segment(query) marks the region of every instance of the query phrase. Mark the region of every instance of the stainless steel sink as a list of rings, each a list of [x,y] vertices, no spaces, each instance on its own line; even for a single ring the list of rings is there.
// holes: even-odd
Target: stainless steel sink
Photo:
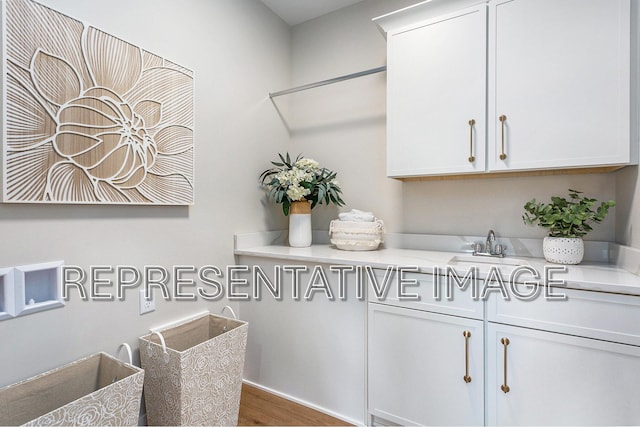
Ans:
[[[523,259],[506,257],[502,258],[498,257],[489,257],[465,255],[455,255],[448,261],[448,265],[455,266],[468,267],[472,266],[485,267],[495,266],[499,268],[513,268],[521,266],[526,266],[530,265],[528,261]]]

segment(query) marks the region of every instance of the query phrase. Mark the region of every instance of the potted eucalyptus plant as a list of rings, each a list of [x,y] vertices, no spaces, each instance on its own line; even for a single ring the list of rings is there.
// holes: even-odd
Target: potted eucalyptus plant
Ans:
[[[580,191],[569,189],[569,198],[551,196],[551,203],[545,204],[532,199],[524,205],[525,213],[522,218],[526,224],[534,224],[548,229],[548,233],[543,242],[543,250],[546,261],[562,264],[580,264],[584,255],[584,244],[582,238],[592,230],[591,224],[600,223],[607,216],[609,208],[615,207],[615,201],[611,200],[599,203],[596,199],[584,197]]]

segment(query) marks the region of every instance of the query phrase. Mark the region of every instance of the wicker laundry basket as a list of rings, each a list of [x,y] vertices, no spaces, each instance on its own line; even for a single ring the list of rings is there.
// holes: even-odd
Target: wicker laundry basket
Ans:
[[[146,373],[144,389],[148,425],[237,425],[248,328],[248,323],[210,314],[206,314],[195,319],[140,337],[140,349],[141,363]]]
[[[144,375],[144,370],[120,361],[104,353],[98,353],[23,381],[0,389],[0,425],[61,425],[88,426],[93,425],[134,426],[138,425]]]

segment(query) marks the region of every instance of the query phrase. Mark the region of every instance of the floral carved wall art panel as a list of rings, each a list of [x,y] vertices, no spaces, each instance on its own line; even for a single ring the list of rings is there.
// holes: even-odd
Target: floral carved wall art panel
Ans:
[[[30,0],[6,0],[4,14],[5,41],[4,60],[4,111],[3,200],[7,202],[42,203],[187,205],[193,203],[194,191],[193,102],[193,72],[120,39]]]

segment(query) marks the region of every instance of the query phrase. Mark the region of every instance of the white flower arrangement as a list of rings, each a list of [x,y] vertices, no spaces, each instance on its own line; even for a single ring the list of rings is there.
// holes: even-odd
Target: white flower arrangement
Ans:
[[[271,162],[275,167],[265,170],[260,176],[261,183],[268,190],[268,196],[278,203],[282,203],[285,216],[289,214],[290,207],[293,202],[306,200],[311,202],[311,208],[323,203],[327,204],[332,203],[342,207],[344,203],[341,196],[342,192],[336,177],[336,173],[320,167],[317,161],[298,155],[293,162],[287,152],[285,156],[278,154],[281,162]]]

